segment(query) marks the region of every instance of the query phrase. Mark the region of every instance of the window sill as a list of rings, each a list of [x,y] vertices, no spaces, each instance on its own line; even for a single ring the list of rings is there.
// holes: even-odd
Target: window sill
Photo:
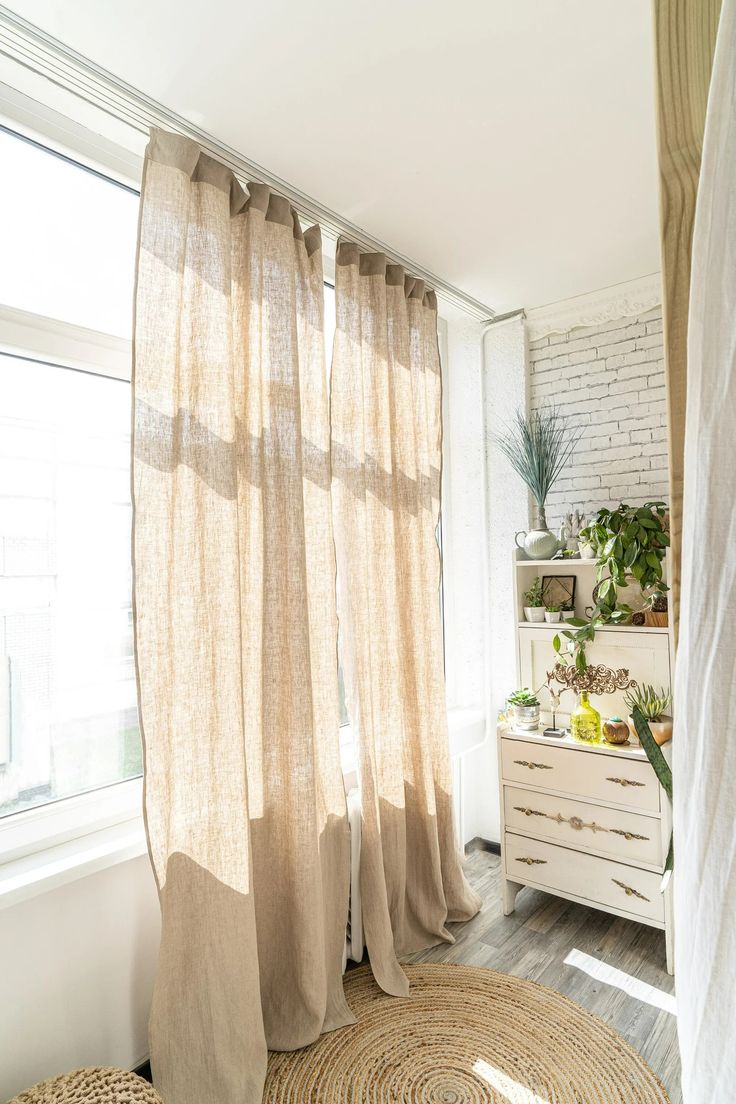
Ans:
[[[5,831],[12,829],[14,834],[4,841],[0,828],[0,851],[6,861],[0,865],[0,910],[22,902],[61,886],[147,853],[145,834],[140,808],[140,778],[110,788],[13,816]],[[485,738],[484,714],[479,710],[448,709],[448,722],[451,756],[461,756],[482,744]],[[357,766],[349,732],[345,728],[342,735],[343,768],[347,783],[357,785]]]
[[[42,851],[9,861],[0,866],[0,909],[10,907],[53,889],[146,853],[147,849],[142,817],[139,813],[129,820],[91,832],[84,836],[49,847]]]

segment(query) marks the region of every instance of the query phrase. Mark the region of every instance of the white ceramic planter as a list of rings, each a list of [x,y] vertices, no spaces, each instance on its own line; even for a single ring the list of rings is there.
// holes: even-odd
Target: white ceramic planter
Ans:
[[[525,617],[528,622],[540,623],[544,622],[546,612],[543,606],[538,607],[524,607],[524,611]]]
[[[561,611],[561,621],[568,621],[572,620],[575,616],[575,610],[569,610],[567,611]]]
[[[597,558],[595,549],[592,544],[583,543],[579,543],[580,558],[584,560],[593,560]]]
[[[561,611],[551,611],[545,610],[545,621],[548,623],[556,623],[560,622],[561,618]]]

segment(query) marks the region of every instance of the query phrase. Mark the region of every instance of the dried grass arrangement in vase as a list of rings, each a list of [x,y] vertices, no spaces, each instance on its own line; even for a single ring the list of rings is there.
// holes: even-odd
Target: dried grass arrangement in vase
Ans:
[[[580,428],[570,426],[569,419],[560,413],[557,408],[546,406],[528,413],[519,408],[511,425],[497,437],[497,445],[532,494],[536,507],[532,530],[528,532],[521,531],[516,534],[516,543],[530,559],[549,560],[561,546],[559,540],[548,528],[545,509],[548,494],[571,456],[582,432]]]

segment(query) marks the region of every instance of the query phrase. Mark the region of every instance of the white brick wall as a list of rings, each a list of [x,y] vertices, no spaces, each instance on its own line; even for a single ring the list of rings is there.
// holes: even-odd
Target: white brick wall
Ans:
[[[529,344],[530,401],[532,409],[546,403],[555,403],[583,432],[572,459],[553,490],[547,504],[547,521],[556,528],[569,508],[583,509],[590,519],[601,506],[615,506],[622,500],[634,505],[650,499],[668,499],[668,460],[661,308],[656,308],[638,317],[621,319],[592,327],[580,327],[563,334],[551,334]]]

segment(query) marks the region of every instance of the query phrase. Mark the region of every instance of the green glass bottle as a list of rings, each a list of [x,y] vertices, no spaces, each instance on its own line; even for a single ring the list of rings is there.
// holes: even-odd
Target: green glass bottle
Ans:
[[[590,703],[588,691],[580,692],[578,703],[570,717],[570,728],[573,738],[579,742],[591,744],[602,742],[601,715]]]

